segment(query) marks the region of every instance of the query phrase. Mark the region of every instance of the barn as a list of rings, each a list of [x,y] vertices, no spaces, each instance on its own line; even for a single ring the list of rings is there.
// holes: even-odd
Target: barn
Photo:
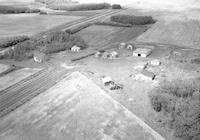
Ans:
[[[152,53],[152,49],[146,48],[139,48],[133,51],[133,56],[138,57],[142,57],[146,58],[147,57]]]

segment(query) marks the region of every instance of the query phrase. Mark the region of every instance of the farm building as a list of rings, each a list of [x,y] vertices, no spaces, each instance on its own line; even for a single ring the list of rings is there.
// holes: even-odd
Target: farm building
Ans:
[[[100,57],[101,56],[101,52],[97,51],[94,56],[96,57]]]
[[[149,56],[152,52],[152,50],[151,49],[143,48],[139,48],[134,51],[133,52],[133,56],[145,57],[145,58]]]
[[[155,74],[152,72],[146,70],[142,70],[141,73],[134,75],[132,78],[136,80],[141,80],[150,81],[155,79]]]
[[[33,56],[34,54],[33,58],[35,62],[40,63],[41,63],[47,60],[48,58],[48,56],[44,53],[40,52],[36,51],[38,52],[34,52]]]
[[[113,83],[112,79],[109,77],[103,77],[102,79],[102,83],[103,82],[105,86],[107,86],[112,83]]]
[[[118,57],[118,53],[115,51],[114,51],[110,53],[109,58],[112,59],[116,59]]]
[[[75,45],[71,48],[72,53],[73,52],[78,52],[82,49],[81,48]]]
[[[126,43],[123,42],[119,44],[119,49],[127,48],[126,47]]]
[[[162,63],[157,59],[153,60],[151,60],[150,63],[152,66],[158,66]]]
[[[106,52],[105,51],[102,55],[103,59],[104,57],[105,59],[110,57],[110,53]]]

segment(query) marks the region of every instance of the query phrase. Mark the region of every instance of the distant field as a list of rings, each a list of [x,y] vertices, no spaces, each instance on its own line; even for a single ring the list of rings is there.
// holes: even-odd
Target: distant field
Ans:
[[[82,18],[81,16],[65,16],[51,15],[47,15],[29,14],[15,14],[13,15],[0,15],[0,38],[12,36],[23,35],[33,35],[52,28],[53,27],[57,26]]]
[[[119,27],[106,26],[98,25],[93,25],[83,30],[78,33],[77,34],[81,36],[89,45],[89,46],[98,47],[102,47],[115,45],[121,42],[127,42],[142,34],[147,28],[146,26],[142,27],[140,26],[131,28]]]

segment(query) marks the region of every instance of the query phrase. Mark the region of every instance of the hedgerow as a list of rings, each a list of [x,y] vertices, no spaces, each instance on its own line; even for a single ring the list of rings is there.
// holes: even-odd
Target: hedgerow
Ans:
[[[28,36],[14,36],[16,37],[11,37],[5,38],[0,40],[0,48],[5,48],[15,45],[19,43],[30,39]]]
[[[159,117],[160,122],[173,129],[174,131],[174,136],[178,137],[184,140],[199,140],[200,138],[200,84],[200,80],[184,80],[186,81],[178,80],[174,80],[176,81],[167,82],[163,82],[160,87],[159,87],[152,91],[150,98],[153,109],[160,114],[160,119]]]
[[[115,16],[111,16],[111,21],[125,24],[137,25],[141,25],[152,24],[156,22],[151,16],[142,16],[126,15],[113,15]]]
[[[12,6],[4,5],[0,5],[0,13],[3,14],[10,14],[25,13],[37,13],[41,11],[38,9],[31,9],[27,7],[23,6]]]
[[[61,5],[54,5],[54,4],[47,6],[50,8],[55,10],[59,10],[74,11],[79,11],[94,10],[107,9],[111,7],[111,5],[107,3],[101,3],[95,4],[96,3],[92,4],[77,4]]]
[[[113,4],[112,7],[112,9],[121,9],[122,8],[120,4]]]

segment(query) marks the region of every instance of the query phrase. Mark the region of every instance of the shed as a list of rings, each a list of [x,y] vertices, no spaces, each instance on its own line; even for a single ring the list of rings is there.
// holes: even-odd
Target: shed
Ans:
[[[110,54],[111,53],[105,52],[102,54],[103,59],[104,58],[109,58]]]
[[[151,60],[150,63],[152,66],[158,66],[162,63],[157,59],[153,59],[155,60]]]
[[[96,57],[100,57],[101,56],[101,52],[99,51],[97,51],[94,56]]]
[[[122,49],[126,47],[126,43],[124,42],[123,42],[119,44],[119,49]]]
[[[78,52],[82,49],[76,45],[74,45],[71,49],[72,52]]]
[[[118,57],[118,53],[115,51],[114,51],[110,53],[109,57],[110,59],[114,59]]]
[[[102,81],[104,84],[106,86],[114,82],[113,81],[110,77],[104,77],[103,76]]]
[[[152,53],[152,49],[144,48],[139,48],[134,51],[133,52],[133,56],[144,57],[146,58],[147,57]]]
[[[41,52],[37,52],[39,51],[35,52],[34,52],[33,56],[34,54],[33,58],[35,62],[40,63],[41,63],[47,60],[48,59],[46,54]]]

